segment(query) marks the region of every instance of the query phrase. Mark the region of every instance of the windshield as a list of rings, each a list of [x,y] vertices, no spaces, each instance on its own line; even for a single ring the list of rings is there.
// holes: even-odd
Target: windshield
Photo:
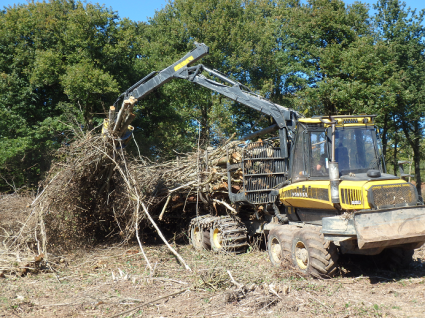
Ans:
[[[371,169],[381,170],[381,162],[376,146],[375,129],[355,128],[347,128],[345,129],[337,129],[335,136],[335,159],[339,164],[339,169],[341,174],[358,173],[366,172]]]

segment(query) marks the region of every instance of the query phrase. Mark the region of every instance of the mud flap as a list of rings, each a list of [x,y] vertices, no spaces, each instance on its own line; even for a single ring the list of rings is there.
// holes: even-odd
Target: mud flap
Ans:
[[[354,215],[354,222],[358,240],[359,249],[366,249],[380,247],[385,247],[403,244],[419,242],[425,242],[425,207],[412,207],[408,208],[382,210],[367,212],[359,212]]]

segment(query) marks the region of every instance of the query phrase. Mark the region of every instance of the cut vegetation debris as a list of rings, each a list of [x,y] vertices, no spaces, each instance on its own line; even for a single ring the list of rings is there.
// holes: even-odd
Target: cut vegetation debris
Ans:
[[[173,250],[162,234],[158,222],[168,230],[178,233],[186,230],[189,220],[202,210],[208,209],[212,212],[231,213],[232,208],[228,203],[228,182],[226,170],[226,149],[231,152],[232,163],[241,162],[241,153],[240,142],[230,140],[223,146],[212,149],[185,154],[179,154],[175,160],[158,163],[152,162],[143,157],[128,159],[123,146],[131,140],[131,125],[133,100],[124,102],[123,112],[118,113],[115,126],[108,125],[109,120],[105,120],[102,135],[92,132],[82,135],[75,132],[79,137],[72,143],[61,148],[57,154],[57,158],[47,175],[39,193],[27,205],[27,218],[20,229],[15,229],[12,235],[7,229],[1,229],[4,233],[0,260],[2,270],[20,273],[26,270],[38,270],[38,262],[33,261],[36,256],[40,261],[48,259],[49,255],[61,253],[69,250],[93,246],[98,243],[107,241],[124,243],[137,237],[143,254],[143,249],[139,233],[140,228],[153,227],[166,244]],[[232,176],[232,184],[242,183],[240,171],[236,171]],[[111,109],[110,119],[116,115]],[[184,260],[174,251],[184,265]],[[26,262],[19,261],[25,255]],[[233,191],[238,192],[234,185]]]

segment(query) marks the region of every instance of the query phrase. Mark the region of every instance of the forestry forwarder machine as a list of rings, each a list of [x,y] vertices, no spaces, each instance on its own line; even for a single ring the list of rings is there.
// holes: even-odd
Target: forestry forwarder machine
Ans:
[[[267,237],[267,247],[271,263],[279,267],[284,258],[289,258],[300,271],[318,277],[330,277],[338,272],[338,254],[354,254],[377,255],[395,265],[407,265],[412,259],[413,251],[425,243],[425,208],[414,186],[403,179],[407,176],[402,172],[401,178],[387,173],[381,149],[378,130],[374,123],[375,115],[327,116],[305,118],[295,111],[276,104],[250,91],[247,87],[217,71],[208,68],[201,64],[191,66],[209,52],[209,48],[204,44],[195,43],[196,48],[181,59],[160,72],[152,72],[127,90],[119,97],[140,99],[172,79],[185,79],[207,88],[228,98],[272,117],[276,124],[241,139],[246,140],[278,130],[278,148],[265,141],[251,143],[245,148],[241,163],[232,164],[228,159],[227,166],[229,199],[237,211],[237,216],[216,216],[209,214],[196,217],[190,223],[189,234],[192,245],[197,249],[207,248],[216,251],[243,252],[247,249],[247,236],[265,233]],[[243,187],[236,193],[232,192],[231,172],[243,171]],[[201,73],[215,77],[219,82],[205,76]]]

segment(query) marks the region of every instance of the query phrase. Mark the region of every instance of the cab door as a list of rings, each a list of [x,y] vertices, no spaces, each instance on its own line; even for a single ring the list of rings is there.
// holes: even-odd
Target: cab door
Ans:
[[[325,128],[319,125],[310,127],[299,123],[293,154],[291,160],[291,179],[292,183],[313,179],[325,180],[329,178],[329,172],[328,139]]]
[[[308,180],[309,170],[309,151],[308,147],[309,143],[308,138],[308,133],[305,126],[301,122],[298,126],[294,149],[293,154],[291,157],[291,179],[292,183]]]

